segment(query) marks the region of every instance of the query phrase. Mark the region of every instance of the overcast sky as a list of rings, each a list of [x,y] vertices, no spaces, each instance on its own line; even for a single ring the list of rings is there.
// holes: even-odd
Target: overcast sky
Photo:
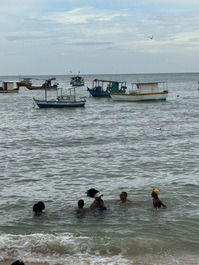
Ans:
[[[0,0],[0,75],[57,74],[68,74],[71,70],[74,74],[79,71],[84,74],[89,73],[131,73],[186,72],[199,72],[199,0]]]

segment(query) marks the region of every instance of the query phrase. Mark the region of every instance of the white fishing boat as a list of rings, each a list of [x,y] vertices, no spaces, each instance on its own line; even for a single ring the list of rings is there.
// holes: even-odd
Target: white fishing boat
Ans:
[[[0,86],[0,93],[18,93],[19,91],[19,87],[16,81],[2,81],[2,86]]]
[[[135,82],[137,83],[132,83],[132,91],[122,94],[114,93],[110,93],[112,100],[117,101],[133,101],[131,102],[137,101],[141,101],[160,100],[166,100],[167,96],[168,96],[167,83],[165,82]]]

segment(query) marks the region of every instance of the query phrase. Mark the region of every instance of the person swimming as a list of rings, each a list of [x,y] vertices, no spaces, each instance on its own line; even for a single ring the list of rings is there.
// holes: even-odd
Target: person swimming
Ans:
[[[37,203],[33,205],[33,208],[34,216],[38,216],[42,215],[44,208],[45,210],[45,205],[43,201],[41,201],[37,202]]]
[[[104,195],[100,192],[99,192],[95,194],[95,199],[93,203],[91,204],[90,209],[93,210],[97,210],[101,211],[106,210],[108,209],[105,207],[103,199],[101,197]]]
[[[151,194],[151,195],[153,198],[153,204],[154,208],[157,208],[155,209],[160,208],[166,208],[168,207],[164,204],[162,202],[158,197],[158,196],[160,193],[158,189],[156,188],[154,188]]]
[[[122,203],[131,202],[127,199],[128,195],[127,192],[124,191],[120,193],[120,202]]]
[[[107,209],[104,204],[104,202],[101,197],[103,196],[103,194],[97,190],[95,189],[89,189],[86,193],[88,194],[86,195],[92,198],[94,198],[94,200],[92,204],[90,205],[90,209],[93,210],[98,210],[100,211],[107,210]]]
[[[81,216],[89,212],[90,212],[90,208],[84,208],[84,200],[79,200],[77,204],[78,208],[76,209],[76,213]]]
[[[84,199],[83,201],[82,199],[78,201],[78,207],[79,209],[83,209],[84,207]]]

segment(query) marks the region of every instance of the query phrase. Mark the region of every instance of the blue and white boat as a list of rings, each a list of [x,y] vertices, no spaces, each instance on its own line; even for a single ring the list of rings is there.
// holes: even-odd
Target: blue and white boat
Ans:
[[[104,80],[94,79],[92,82],[92,88],[87,87],[87,89],[92,96],[95,97],[110,97],[110,92],[121,93],[121,94],[125,93],[126,89],[127,89],[126,82],[112,81],[108,80]]]
[[[57,97],[54,99],[47,100],[47,88],[45,91],[45,99],[37,99],[33,98],[34,101],[39,108],[69,108],[84,107],[86,102],[86,101],[85,97],[82,97],[78,99],[77,100],[76,95],[75,88],[69,88],[70,94],[68,95],[64,95],[62,94],[62,90],[61,88],[61,93],[59,96],[57,92]]]

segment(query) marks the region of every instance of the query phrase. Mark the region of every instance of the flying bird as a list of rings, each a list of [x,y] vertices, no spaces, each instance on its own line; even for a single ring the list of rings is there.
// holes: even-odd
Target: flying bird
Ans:
[[[147,37],[152,40],[154,37],[152,33],[150,36]]]

